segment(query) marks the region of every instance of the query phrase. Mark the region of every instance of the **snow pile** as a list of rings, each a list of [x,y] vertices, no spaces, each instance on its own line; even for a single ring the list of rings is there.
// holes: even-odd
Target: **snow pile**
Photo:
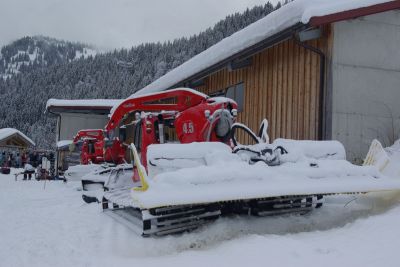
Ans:
[[[387,165],[383,172],[386,175],[395,177],[400,178],[400,139],[399,139],[391,146],[386,148],[385,150],[390,160],[389,164]]]
[[[153,145],[149,151],[149,162],[148,166],[150,176],[148,180],[149,188],[146,192],[131,191],[132,199],[132,205],[147,208],[171,205],[177,205],[270,197],[286,195],[299,195],[337,193],[366,192],[373,191],[400,190],[400,180],[390,179],[384,176],[373,166],[356,166],[342,159],[334,159],[335,155],[330,155],[329,151],[336,151],[337,157],[344,158],[344,151],[340,143],[328,142],[325,149],[324,145],[316,146],[304,141],[278,140],[279,144],[286,144],[288,148],[287,161],[283,160],[280,166],[271,167],[262,162],[251,165],[240,156],[236,154],[232,154],[228,146],[216,143],[198,143],[183,145]],[[196,164],[188,166],[180,166],[180,160],[187,160],[196,159]],[[306,154],[313,154],[315,157],[307,157]],[[160,166],[155,159],[162,160]],[[328,156],[320,159],[321,155]],[[295,148],[292,153],[290,147]]]
[[[231,154],[231,148],[223,143],[217,142],[205,142],[201,143],[181,144],[164,144],[160,145],[158,144],[150,145],[147,150],[148,172],[149,176],[153,177],[160,173],[162,173],[177,170],[183,168],[191,168],[206,165],[206,155],[211,153],[224,152],[223,154]]]
[[[4,128],[0,129],[0,141],[1,141],[10,137],[16,134],[20,136],[33,146],[35,146],[35,143],[28,137],[24,134],[18,130],[13,128]]]
[[[384,149],[382,145],[379,141],[375,139],[371,142],[370,148],[366,157],[364,161],[364,165],[368,165],[373,166],[385,175],[391,177],[400,178],[400,140],[398,140],[391,146]]]
[[[225,59],[230,57],[255,44],[299,23],[307,24],[312,17],[322,16],[340,12],[369,6],[390,1],[386,0],[337,0],[333,1],[329,0],[296,0],[271,13],[264,18],[233,34],[174,69],[147,86],[132,95],[131,98],[140,95],[167,89],[203,70],[212,66]]]
[[[305,157],[317,159],[337,159],[346,160],[346,154],[344,146],[338,141],[332,140],[334,141],[313,141],[305,140],[297,141],[299,140],[281,139],[276,139],[273,143],[274,146],[281,146],[285,148],[289,153],[295,154],[299,154]]]
[[[394,155],[400,154],[400,139],[396,141],[395,141],[393,145],[389,147],[388,146],[385,150],[389,153],[389,155],[393,156]]]

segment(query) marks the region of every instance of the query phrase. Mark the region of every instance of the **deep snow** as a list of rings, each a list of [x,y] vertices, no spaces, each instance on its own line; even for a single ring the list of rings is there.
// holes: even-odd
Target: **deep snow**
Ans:
[[[398,266],[400,258],[398,251],[400,236],[400,206],[393,201],[389,204],[381,200],[372,202],[371,197],[359,196],[355,201],[353,196],[329,198],[325,207],[305,216],[276,217],[272,218],[251,218],[239,217],[222,219],[213,224],[189,234],[159,238],[143,238],[136,235],[133,231],[104,214],[97,204],[83,204],[77,183],[22,181],[14,181],[13,175],[0,175],[0,266],[203,266],[241,266],[245,265],[314,266]]]

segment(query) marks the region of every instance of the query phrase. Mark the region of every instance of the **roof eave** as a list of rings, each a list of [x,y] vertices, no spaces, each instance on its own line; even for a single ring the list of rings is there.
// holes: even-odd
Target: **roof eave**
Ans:
[[[247,48],[219,62],[179,82],[169,87],[164,89],[165,90],[178,87],[183,86],[188,83],[195,80],[201,79],[226,67],[231,62],[234,60],[240,60],[245,59],[256,54],[261,51],[285,40],[292,38],[295,33],[302,30],[306,29],[310,26],[308,24],[304,24],[299,22],[299,23],[293,25]]]
[[[309,24],[314,27],[332,23],[345,20],[353,19],[359,17],[376,14],[379,13],[397,9],[400,9],[400,0],[395,1],[387,2],[360,8],[345,11],[327,15],[323,16],[316,16],[311,18]]]
[[[93,106],[89,107],[85,106],[48,106],[45,111],[55,115],[57,114],[64,113],[73,113],[94,114],[108,114],[110,111],[112,107],[107,106],[99,106],[95,107]]]

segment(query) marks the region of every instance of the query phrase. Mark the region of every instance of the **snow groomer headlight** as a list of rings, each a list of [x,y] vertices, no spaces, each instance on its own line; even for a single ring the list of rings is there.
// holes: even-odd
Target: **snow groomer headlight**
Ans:
[[[238,111],[237,109],[232,109],[231,113],[233,117],[237,117]]]

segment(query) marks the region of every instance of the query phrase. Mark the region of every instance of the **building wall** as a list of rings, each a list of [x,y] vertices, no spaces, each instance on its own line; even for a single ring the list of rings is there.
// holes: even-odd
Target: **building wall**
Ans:
[[[367,152],[370,142],[375,138],[388,145],[392,143],[395,135],[399,136],[400,130],[400,107],[399,103],[400,97],[400,11],[389,11],[352,20],[335,23],[333,27],[334,36],[332,60],[332,138],[340,140],[346,147],[349,161],[363,159]]]
[[[205,78],[205,84],[196,89],[208,94],[227,88],[243,81],[245,89],[243,112],[239,113],[238,120],[250,127],[253,131],[257,131],[261,120],[265,118],[269,119],[269,134],[271,139],[279,138],[306,139],[317,139],[319,115],[318,109],[319,101],[319,56],[301,47],[292,40],[287,40],[263,51],[253,56],[251,66],[237,70],[231,71],[224,69]],[[325,28],[323,37],[306,43],[326,51],[330,34],[329,28]],[[250,142],[245,138],[240,136],[241,142]]]
[[[103,129],[108,121],[107,115],[85,114],[62,113],[58,125],[60,132],[57,136],[58,140],[56,141],[63,140],[72,140],[75,135],[79,130],[84,129]]]

